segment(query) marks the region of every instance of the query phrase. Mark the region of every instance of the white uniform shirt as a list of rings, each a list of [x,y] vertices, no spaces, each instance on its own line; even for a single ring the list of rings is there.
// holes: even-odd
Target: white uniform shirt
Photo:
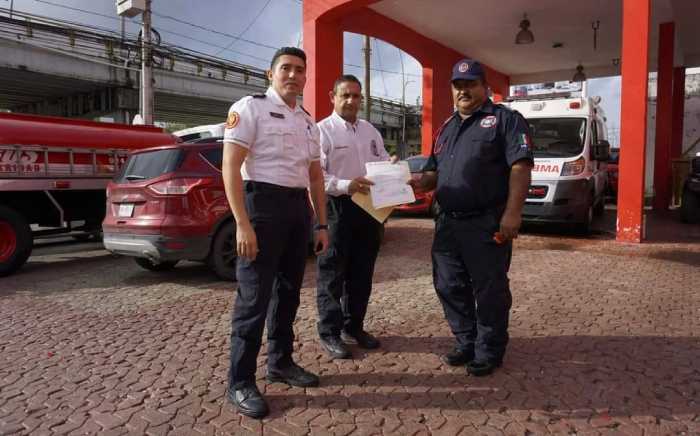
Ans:
[[[247,149],[248,153],[241,169],[243,180],[259,181],[287,187],[302,188],[309,188],[309,166],[312,161],[320,159],[320,145],[319,132],[311,117],[297,104],[294,109],[289,108],[276,91],[270,87],[266,92],[266,98],[244,97],[231,106],[224,134],[224,142],[233,142]]]
[[[347,194],[350,183],[353,179],[366,175],[365,162],[386,161],[390,158],[384,147],[383,139],[378,131],[371,123],[358,118],[355,124],[347,122],[334,111],[331,115],[318,123],[321,140],[321,164],[324,174],[326,194],[335,196]]]

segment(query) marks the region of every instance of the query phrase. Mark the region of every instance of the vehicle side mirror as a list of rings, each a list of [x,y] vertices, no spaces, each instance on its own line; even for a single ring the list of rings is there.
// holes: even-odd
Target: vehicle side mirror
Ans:
[[[607,162],[610,158],[610,143],[606,140],[601,140],[593,146],[591,156],[592,160]]]

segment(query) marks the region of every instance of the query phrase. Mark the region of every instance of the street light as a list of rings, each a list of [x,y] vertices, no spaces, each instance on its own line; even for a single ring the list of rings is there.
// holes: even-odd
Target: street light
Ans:
[[[403,83],[402,92],[402,129],[401,142],[398,147],[399,155],[399,159],[405,159],[406,149],[406,109],[405,96],[406,86],[410,83],[416,83],[412,80],[408,80]]]
[[[140,110],[142,122],[147,125],[153,125],[154,121],[154,104],[152,83],[153,77],[151,61],[151,0],[116,0],[117,12],[119,16],[132,17],[142,14],[141,67],[141,87]]]

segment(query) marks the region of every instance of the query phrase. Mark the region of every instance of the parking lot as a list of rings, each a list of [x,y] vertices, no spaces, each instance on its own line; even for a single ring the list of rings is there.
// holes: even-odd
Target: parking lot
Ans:
[[[79,252],[62,245],[40,248],[18,274],[0,280],[0,434],[205,434],[306,434],[493,435],[700,434],[700,245],[697,240],[620,245],[604,230],[588,238],[556,235],[538,230],[522,235],[516,242],[511,275],[514,303],[511,321],[511,342],[503,368],[488,378],[469,378],[463,369],[444,366],[438,357],[454,344],[433,289],[429,254],[433,223],[430,219],[401,217],[389,221],[377,268],[366,328],[383,341],[379,351],[355,352],[356,360],[331,362],[320,348],[315,331],[315,275],[313,259],[308,260],[301,305],[295,326],[297,334],[295,357],[301,365],[321,375],[321,387],[304,389],[264,382],[265,348],[259,362],[259,385],[271,404],[272,414],[262,422],[242,417],[225,401],[230,315],[234,284],[216,280],[206,266],[185,262],[167,274],[143,271],[131,259],[112,256],[93,243]]]

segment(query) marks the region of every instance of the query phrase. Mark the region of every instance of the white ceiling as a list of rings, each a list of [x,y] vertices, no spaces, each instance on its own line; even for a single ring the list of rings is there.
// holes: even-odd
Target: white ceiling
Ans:
[[[467,0],[384,0],[370,6],[377,12],[403,24],[432,39],[459,52],[464,53],[510,76],[512,84],[571,79],[577,63],[582,63],[588,78],[619,75],[619,68],[612,61],[621,57],[622,0],[500,0],[491,2]],[[659,23],[676,21],[675,65],[700,66],[700,0],[652,0],[652,14],[650,30],[650,71],[656,71],[657,45]],[[533,44],[517,46],[514,42],[523,13],[527,13],[535,39]],[[599,21],[597,50],[593,48],[592,21]],[[564,44],[560,49],[551,47],[556,42]]]

